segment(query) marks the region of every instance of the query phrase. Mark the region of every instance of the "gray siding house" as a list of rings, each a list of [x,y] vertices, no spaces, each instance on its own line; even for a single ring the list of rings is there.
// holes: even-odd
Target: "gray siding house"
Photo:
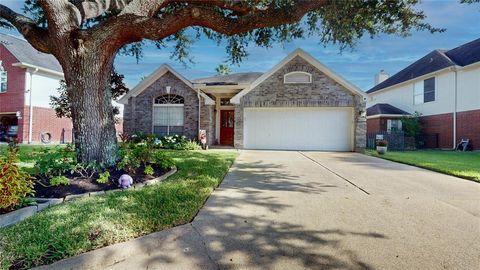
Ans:
[[[365,94],[360,90],[301,49],[297,49],[266,73],[250,72],[204,78],[190,81],[167,65],[163,65],[120,100],[124,105],[124,132],[131,134],[139,132],[161,136],[181,134],[193,139],[197,138],[199,130],[206,130],[209,145],[230,145],[236,148],[254,149],[347,151],[362,151],[365,146],[366,125]]]

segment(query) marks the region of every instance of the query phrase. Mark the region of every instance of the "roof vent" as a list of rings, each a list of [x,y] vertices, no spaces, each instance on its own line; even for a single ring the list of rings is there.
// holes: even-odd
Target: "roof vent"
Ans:
[[[385,73],[385,71],[384,70],[380,70],[380,72],[375,75],[374,81],[375,85],[377,85],[381,83],[389,78],[389,74]]]

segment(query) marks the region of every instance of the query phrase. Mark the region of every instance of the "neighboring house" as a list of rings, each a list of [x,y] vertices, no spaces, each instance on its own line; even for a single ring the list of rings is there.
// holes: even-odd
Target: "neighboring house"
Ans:
[[[55,95],[60,82],[63,78],[63,74],[61,66],[53,56],[39,52],[23,39],[0,33],[0,66],[1,74],[0,97],[0,133],[9,130],[16,130],[19,142],[38,143],[50,139],[51,142],[67,142],[72,140],[72,124],[70,119],[57,118],[54,111],[49,105],[51,95]]]
[[[450,50],[435,50],[394,75],[388,78],[382,73],[377,76],[377,85],[368,91],[367,112],[367,129],[369,133],[401,128],[400,117],[405,114],[420,113],[423,126],[422,132],[429,138],[439,138],[434,141],[426,141],[428,146],[442,148],[454,148],[461,139],[470,139],[474,149],[480,149],[480,39],[478,39]]]
[[[153,133],[159,136],[182,134],[193,139],[197,138],[199,130],[206,130],[209,144],[231,145],[237,148],[256,149],[315,150],[347,151],[362,150],[366,144],[365,93],[332,71],[301,49],[297,49],[266,73],[243,73],[199,79],[190,81],[167,65],[163,65],[133,89],[118,102],[124,103],[124,130],[127,134],[142,133]]]

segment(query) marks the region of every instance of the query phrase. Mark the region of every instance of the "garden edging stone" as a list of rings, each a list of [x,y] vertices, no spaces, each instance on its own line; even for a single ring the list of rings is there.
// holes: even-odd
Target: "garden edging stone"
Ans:
[[[49,207],[50,206],[60,204],[66,201],[70,201],[74,199],[101,195],[109,192],[124,191],[124,189],[113,189],[115,190],[90,192],[81,194],[76,194],[68,195],[63,198],[34,198],[38,205],[25,207],[2,215],[0,215],[0,228],[15,224]],[[169,177],[177,172],[177,168],[173,167],[172,169],[163,175],[153,179],[145,181],[144,183],[140,183],[132,185],[131,189],[140,189],[146,186],[157,184],[163,181]]]

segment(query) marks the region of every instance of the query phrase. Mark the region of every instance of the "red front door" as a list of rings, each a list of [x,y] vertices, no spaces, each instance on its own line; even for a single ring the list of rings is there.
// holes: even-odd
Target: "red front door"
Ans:
[[[233,145],[234,137],[234,110],[221,110],[220,117],[220,144],[225,145]]]

